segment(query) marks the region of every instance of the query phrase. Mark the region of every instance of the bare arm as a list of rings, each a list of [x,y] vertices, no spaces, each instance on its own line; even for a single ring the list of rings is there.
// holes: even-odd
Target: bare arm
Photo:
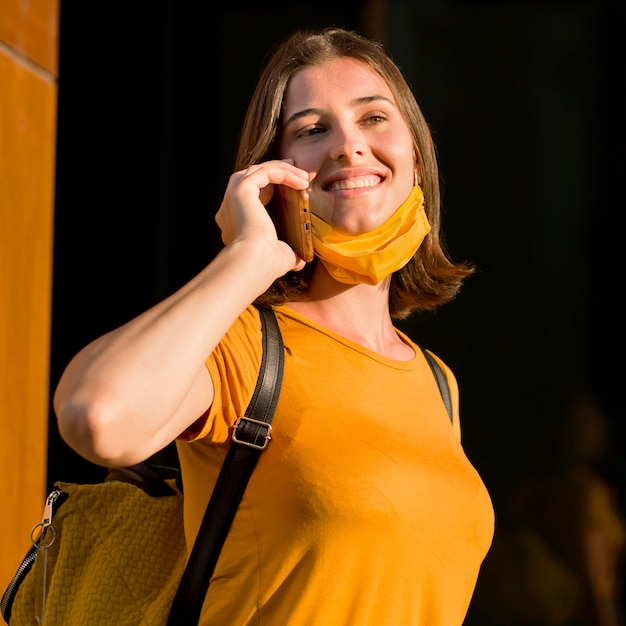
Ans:
[[[142,461],[164,447],[209,409],[213,397],[213,385],[205,365],[206,359],[241,312],[277,278],[293,268],[300,269],[303,265],[288,246],[277,239],[274,227],[264,207],[272,193],[271,183],[287,183],[298,189],[308,186],[307,173],[284,161],[274,161],[253,166],[232,176],[216,219],[226,246],[204,270],[172,295],[129,322],[90,343],[71,360],[61,378],[54,395],[54,405],[61,435],[72,448],[92,462],[105,465],[126,465]]]

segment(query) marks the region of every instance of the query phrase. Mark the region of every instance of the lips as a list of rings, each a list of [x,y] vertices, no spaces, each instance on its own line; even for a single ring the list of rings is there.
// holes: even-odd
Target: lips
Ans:
[[[328,191],[336,191],[358,189],[376,186],[381,182],[381,177],[374,175],[353,177],[334,181],[325,186],[324,189]]]

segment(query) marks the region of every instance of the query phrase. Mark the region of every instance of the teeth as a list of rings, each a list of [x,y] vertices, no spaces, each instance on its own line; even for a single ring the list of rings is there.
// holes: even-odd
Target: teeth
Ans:
[[[333,191],[338,190],[354,189],[374,186],[379,183],[379,178],[376,176],[367,176],[363,177],[336,181],[329,186],[329,190]]]

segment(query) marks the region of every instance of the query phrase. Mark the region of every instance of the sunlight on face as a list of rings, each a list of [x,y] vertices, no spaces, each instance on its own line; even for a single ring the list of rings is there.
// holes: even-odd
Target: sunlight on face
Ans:
[[[281,158],[292,158],[297,166],[316,174],[310,190],[311,209],[320,217],[342,232],[355,233],[370,232],[392,215],[408,196],[413,186],[415,169],[413,140],[409,129],[399,110],[389,87],[381,77],[362,63],[350,58],[340,57],[323,64],[307,68],[292,77],[287,87],[284,103],[281,140],[278,147]]]

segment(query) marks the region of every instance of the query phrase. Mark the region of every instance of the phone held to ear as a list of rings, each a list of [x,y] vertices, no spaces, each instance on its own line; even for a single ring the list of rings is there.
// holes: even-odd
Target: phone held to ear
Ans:
[[[309,196],[307,190],[297,190],[287,186],[276,184],[274,190],[274,195],[271,203],[270,214],[276,226],[279,239],[288,243],[300,258],[306,262],[312,261],[314,256],[310,217]]]

